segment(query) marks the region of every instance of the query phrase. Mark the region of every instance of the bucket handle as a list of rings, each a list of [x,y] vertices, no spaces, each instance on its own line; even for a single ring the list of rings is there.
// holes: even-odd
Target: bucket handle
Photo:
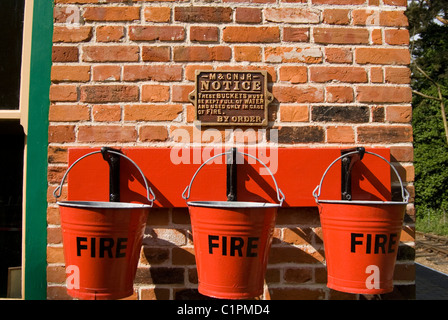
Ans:
[[[332,166],[339,160],[345,157],[349,156],[353,154],[359,153],[359,151],[355,151],[344,154],[333,161],[325,171],[321,179],[320,183],[313,191],[313,196],[315,199],[316,203],[319,203],[319,199],[318,199],[321,194],[321,189],[323,181],[327,173]],[[404,187],[401,179],[396,169],[395,168],[388,160],[381,156],[375,153],[371,152],[365,151],[365,154],[369,154],[378,157],[388,163],[391,168],[392,168],[399,181],[401,189],[401,194],[403,199],[403,203],[407,203],[409,199],[409,193]]]
[[[193,176],[190,183],[185,189],[182,194],[182,198],[187,201],[190,197],[191,187],[195,178],[204,165],[208,163],[210,161],[220,156],[224,155],[228,155],[233,154],[231,150],[215,155],[204,162],[197,170]],[[285,198],[284,194],[278,186],[277,182],[274,176],[269,168],[259,159],[249,154],[237,151],[237,153],[239,153],[243,155],[245,155],[253,159],[254,159],[264,166],[271,176],[275,185],[276,190],[277,194],[277,198],[280,203],[280,207],[281,206]],[[185,193],[187,192],[188,189],[188,192],[186,196]]]
[[[107,152],[115,154],[125,158],[131,162],[137,169],[141,175],[144,181],[146,188],[147,194],[147,198],[151,205],[152,207],[154,200],[155,202],[156,198],[152,190],[148,185],[147,181],[142,171],[134,161],[128,157],[121,153],[112,150],[108,150]],[[76,160],[67,170],[64,175],[60,184],[54,189],[53,194],[55,198],[59,198],[61,196],[62,192],[62,188],[65,180],[69,172],[78,162],[87,157],[94,154],[101,153],[101,150],[97,151],[95,151],[84,155]],[[151,194],[152,198],[151,200],[150,196]]]

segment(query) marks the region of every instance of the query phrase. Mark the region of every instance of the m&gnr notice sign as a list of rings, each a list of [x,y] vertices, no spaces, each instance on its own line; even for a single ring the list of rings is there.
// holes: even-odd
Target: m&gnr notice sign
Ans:
[[[268,106],[273,100],[273,95],[267,89],[267,71],[204,71],[196,70],[195,91],[190,93],[189,98],[195,107],[195,121],[200,121],[201,125],[210,126],[223,126],[227,125],[234,126],[238,125],[243,126],[266,126],[268,122]]]

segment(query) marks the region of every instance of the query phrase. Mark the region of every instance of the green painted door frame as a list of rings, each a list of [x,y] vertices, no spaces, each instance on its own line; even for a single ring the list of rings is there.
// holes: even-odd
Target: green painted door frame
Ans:
[[[47,283],[46,274],[47,261],[46,257],[47,235],[46,229],[47,225],[47,159],[48,137],[48,121],[50,76],[52,59],[53,11],[53,1],[47,0],[34,0],[30,65],[28,121],[26,169],[26,188],[25,192],[26,200],[25,208],[24,243],[24,259],[23,263],[24,271],[24,289],[23,298],[29,300],[46,300]]]

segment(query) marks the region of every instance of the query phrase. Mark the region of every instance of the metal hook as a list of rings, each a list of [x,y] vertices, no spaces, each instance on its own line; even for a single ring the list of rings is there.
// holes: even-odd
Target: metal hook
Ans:
[[[355,147],[357,148],[345,149],[341,150],[341,155],[350,154],[341,160],[341,196],[342,200],[352,200],[351,189],[351,172],[354,165],[357,161],[361,161],[363,159],[365,152],[365,147]]]

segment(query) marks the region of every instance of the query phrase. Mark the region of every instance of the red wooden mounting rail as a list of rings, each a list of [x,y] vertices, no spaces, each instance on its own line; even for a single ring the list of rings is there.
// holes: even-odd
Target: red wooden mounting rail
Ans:
[[[223,149],[191,148],[121,148],[121,151],[139,166],[156,196],[154,207],[164,208],[187,207],[186,202],[182,197],[183,192],[202,163],[215,154],[222,153]],[[260,148],[238,149],[238,151],[249,153],[262,161],[269,167],[286,198],[282,206],[288,207],[307,207],[316,205],[312,192],[319,183],[324,172],[331,162],[341,155],[341,148],[291,148],[264,149]],[[68,200],[109,201],[109,166],[99,153],[83,159],[74,166],[68,176]],[[352,171],[352,198],[361,200],[390,200],[390,183],[391,177],[390,168],[387,163],[377,157],[366,155],[362,161],[357,162]],[[238,164],[237,200],[244,201],[277,202],[276,190],[272,178],[259,163],[247,158],[244,164]],[[215,159],[219,164],[212,161],[201,169],[193,183],[189,200],[220,201],[226,200],[226,171],[225,156]],[[147,202],[145,185],[137,169],[127,159],[121,158],[120,183],[121,202]],[[329,171],[324,181],[320,199],[341,199],[341,164],[339,160]],[[71,164],[83,155],[99,149],[85,148],[69,148],[69,164]],[[374,152],[389,160],[391,151],[387,148],[367,148],[366,151]]]

